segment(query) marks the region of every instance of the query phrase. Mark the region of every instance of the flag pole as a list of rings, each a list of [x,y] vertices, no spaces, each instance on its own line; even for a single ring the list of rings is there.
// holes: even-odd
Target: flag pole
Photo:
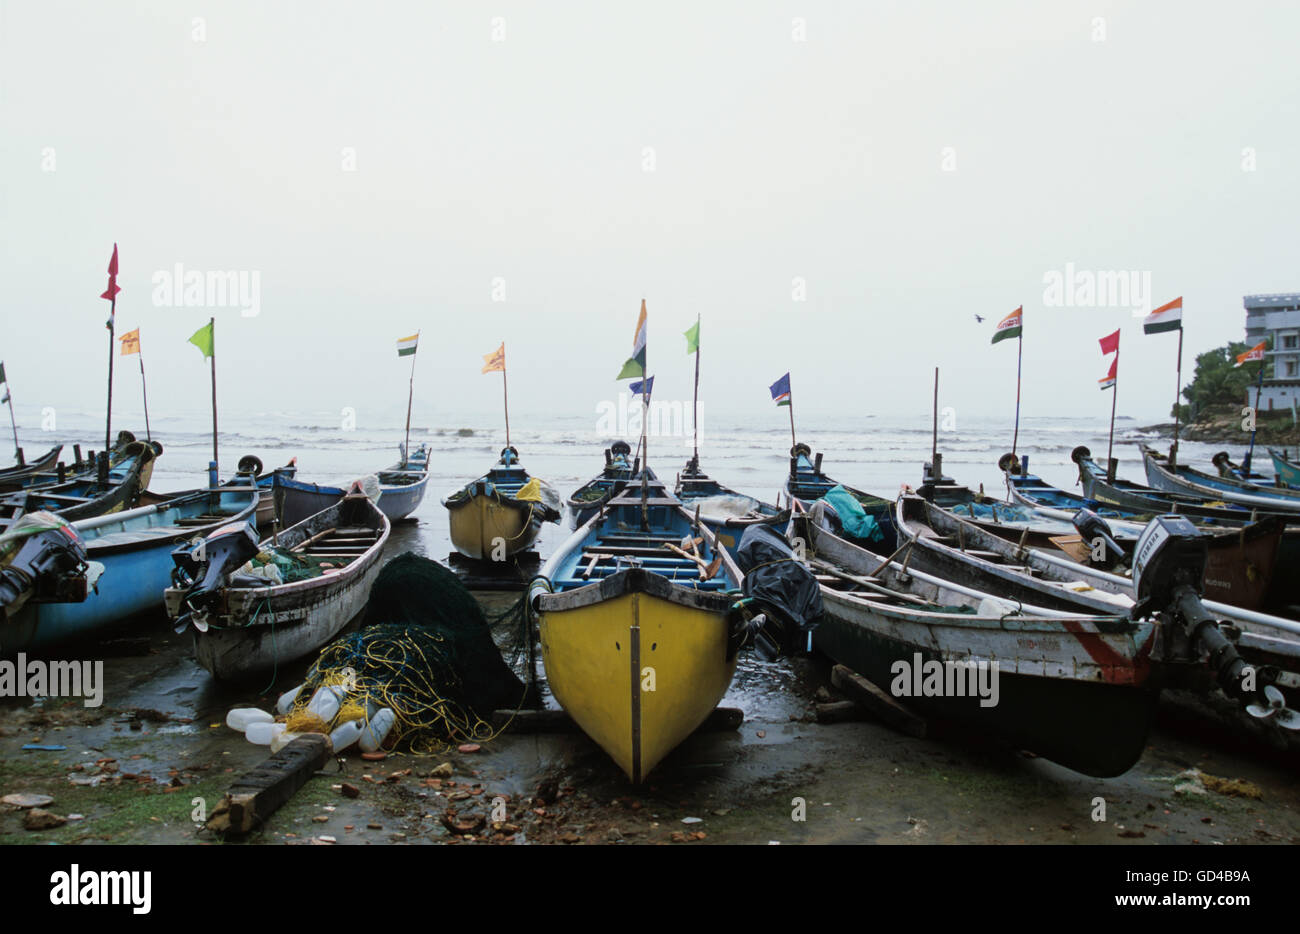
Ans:
[[[641,530],[648,530],[649,526],[648,517],[648,478],[649,474],[648,453],[648,421],[649,417],[648,404],[649,395],[648,340],[645,352],[645,362],[642,368],[641,384],[642,396],[642,427],[641,448],[643,457],[641,479]]]
[[[409,385],[408,400],[408,409],[406,418],[405,439],[403,451],[403,467],[408,466],[406,462],[409,458],[409,442],[410,422],[413,400],[413,379],[415,363],[415,359],[418,355],[418,340],[421,332],[417,329],[416,352],[412,354],[412,360]]]
[[[16,428],[16,422],[13,409],[12,398],[12,391],[6,375],[6,378],[4,383],[6,400],[9,406],[15,447],[15,457],[17,462],[21,465],[22,461],[19,455],[19,443]],[[0,361],[0,374],[4,374],[3,361]]]
[[[106,420],[105,451],[112,451],[111,426],[112,392],[113,386],[114,358],[116,349],[115,330],[115,294],[110,298],[111,304],[110,317],[106,325],[109,332],[109,347]]]
[[[1179,335],[1178,344],[1174,411],[1175,417],[1174,434],[1169,456],[1169,463],[1171,467],[1176,466],[1180,424],[1181,369],[1183,345],[1183,331],[1180,320],[1179,325]]]
[[[792,385],[789,395],[789,411],[792,441],[792,457],[793,455],[793,448],[797,446],[794,418],[793,417],[793,398]]]
[[[1242,466],[1243,479],[1249,475],[1251,468],[1251,464],[1256,435],[1257,423],[1259,416],[1259,406],[1262,393],[1262,382],[1265,368],[1267,363],[1266,358],[1261,358],[1257,382],[1257,392],[1249,447]]]
[[[1108,477],[1113,477],[1114,473],[1111,469],[1113,446],[1113,437],[1116,412],[1118,389],[1118,379],[1120,347],[1117,339],[1116,347],[1115,368],[1115,380],[1112,386],[1112,407],[1108,445],[1107,465]]]
[[[217,394],[215,370],[215,333],[214,318],[210,318],[209,325],[212,337],[211,356],[212,409],[213,445],[213,463],[219,465],[218,448],[218,425]],[[219,466],[217,475],[219,478]]]
[[[937,439],[938,417],[939,382],[939,367],[936,366],[934,376],[933,410],[932,419],[932,454],[931,465],[936,475],[935,479],[938,480],[939,471],[937,460]]]
[[[151,442],[151,432],[148,413],[147,400],[147,387],[144,370],[142,350],[138,352],[140,369],[142,381],[142,392],[147,440]]]
[[[1022,311],[1021,326],[1021,333],[1017,335],[1018,347],[1017,370],[1017,380],[1015,422],[1013,436],[1012,456],[1016,454],[1018,446],[1018,433],[1020,409],[1021,393],[1022,356],[1023,346],[1023,313]]]
[[[506,447],[510,448],[510,435],[508,409],[508,382],[504,349],[504,340],[501,345],[503,349],[502,360],[503,386],[503,400],[505,420],[506,438]]]
[[[700,366],[699,332],[700,315],[697,314],[695,360],[694,396],[693,403],[693,431],[694,435],[693,446],[693,458],[692,463],[695,469],[698,470],[698,397]]]

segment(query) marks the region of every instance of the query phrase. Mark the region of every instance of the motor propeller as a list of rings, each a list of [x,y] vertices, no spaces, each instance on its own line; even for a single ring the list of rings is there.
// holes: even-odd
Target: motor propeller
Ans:
[[[1284,729],[1300,731],[1300,714],[1286,706],[1284,694],[1273,684],[1278,672],[1270,667],[1257,667],[1245,661],[1223,631],[1223,623],[1209,613],[1201,600],[1208,549],[1206,539],[1186,517],[1166,514],[1152,519],[1139,538],[1133,557],[1133,577],[1137,600],[1130,615],[1136,619],[1158,614],[1180,624],[1197,652],[1205,654],[1216,681],[1223,692],[1243,705],[1251,717],[1272,722]]]
[[[1251,703],[1246,706],[1247,713],[1256,719],[1272,721],[1281,728],[1294,731],[1300,731],[1300,715],[1285,706],[1285,698],[1281,691],[1273,685],[1269,684],[1265,686],[1262,693],[1266,703]]]

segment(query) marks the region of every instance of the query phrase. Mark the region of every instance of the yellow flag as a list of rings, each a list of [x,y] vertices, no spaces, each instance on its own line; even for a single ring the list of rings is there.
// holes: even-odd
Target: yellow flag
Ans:
[[[139,328],[124,334],[119,338],[121,345],[121,355],[128,355],[140,353],[140,345]]]
[[[504,341],[497,350],[491,353],[484,355],[485,364],[480,372],[485,374],[490,372],[501,371],[505,371],[505,349]]]

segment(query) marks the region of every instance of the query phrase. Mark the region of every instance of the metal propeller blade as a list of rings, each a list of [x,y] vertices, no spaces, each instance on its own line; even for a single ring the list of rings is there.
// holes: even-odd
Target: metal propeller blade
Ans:
[[[1300,714],[1285,706],[1285,697],[1279,689],[1272,685],[1266,685],[1262,691],[1266,704],[1253,703],[1246,706],[1247,712],[1253,717],[1264,720],[1271,720],[1280,727],[1290,730],[1300,730]]]

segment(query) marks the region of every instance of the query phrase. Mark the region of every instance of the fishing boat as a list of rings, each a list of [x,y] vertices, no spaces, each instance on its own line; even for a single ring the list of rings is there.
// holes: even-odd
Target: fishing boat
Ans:
[[[356,484],[341,501],[278,534],[258,541],[256,530],[248,520],[227,523],[207,535],[199,545],[178,549],[173,556],[176,571],[164,595],[167,612],[179,630],[191,629],[196,660],[218,680],[234,680],[277,671],[279,667],[316,651],[363,611],[392,527],[388,519]]]
[[[173,494],[155,503],[73,522],[70,526],[83,541],[87,560],[102,568],[96,590],[79,602],[28,603],[15,615],[0,622],[0,653],[48,649],[94,637],[143,613],[162,607],[164,590],[171,581],[172,552],[179,544],[200,537],[230,522],[251,519],[257,504],[258,489],[250,484],[242,487],[231,486]]]
[[[765,525],[781,531],[789,521],[790,511],[728,488],[703,472],[696,456],[687,461],[685,469],[677,475],[674,493],[682,501],[683,505],[697,514],[702,522],[716,535],[720,544],[734,559],[741,538],[747,529],[756,525]]]
[[[661,760],[701,724],[727,691],[735,670],[742,581],[738,567],[705,524],[699,523],[647,468],[572,535],[548,561],[530,587],[528,600],[537,620],[547,681],[557,701],[588,736],[603,748],[634,784],[642,782]]]
[[[639,461],[634,463],[630,445],[620,439],[605,450],[605,465],[601,473],[573,492],[566,503],[569,511],[571,528],[575,529],[584,524],[624,485],[639,471]]]
[[[1149,658],[1157,636],[1156,623],[1130,620],[1118,607],[1111,615],[1063,611],[1012,602],[967,585],[907,567],[841,538],[806,514],[795,516],[794,533],[806,542],[809,565],[819,578],[826,617],[814,633],[814,644],[827,656],[894,694],[919,711],[998,738],[1085,774],[1107,777],[1125,773],[1142,754],[1159,694]],[[940,679],[981,670],[997,675],[997,698],[991,705],[973,692],[911,690],[924,670],[940,672]],[[881,549],[893,550],[894,541],[885,540]]]
[[[1213,519],[1229,524],[1242,521],[1250,521],[1273,510],[1219,501],[1211,504],[1203,495],[1166,491],[1130,481],[1110,477],[1092,458],[1090,450],[1085,446],[1078,446],[1070,454],[1079,470],[1079,480],[1084,494],[1088,499],[1141,513],[1157,514],[1179,514],[1195,520]]]
[[[152,445],[144,442],[129,442],[115,462],[102,452],[97,458],[97,468],[93,476],[89,474],[77,479],[8,494],[0,500],[0,532],[25,513],[36,511],[49,511],[71,521],[115,512],[131,508],[146,488],[151,477],[156,451]]]
[[[478,560],[500,560],[528,549],[536,539],[544,522],[559,522],[562,501],[551,487],[528,473],[520,464],[517,450],[511,446],[503,449],[498,462],[487,474],[469,483],[442,501],[449,512],[451,542],[462,555]]]
[[[1227,502],[1268,511],[1300,514],[1300,491],[1278,486],[1264,486],[1246,481],[1217,476],[1179,464],[1170,463],[1168,458],[1146,445],[1140,445],[1148,482],[1151,486],[1164,491],[1194,495],[1213,502]]]
[[[397,463],[374,475],[372,492],[379,508],[392,523],[409,518],[422,502],[427,487],[429,464],[429,449],[421,443],[408,459],[404,446],[398,446],[402,456]],[[275,504],[274,510],[282,527],[294,525],[338,502],[347,493],[343,487],[315,484],[299,480],[293,474],[279,474],[273,479]]]
[[[1221,510],[1211,508],[1209,518],[1187,513],[1188,518],[1209,540],[1209,565],[1205,580],[1207,597],[1244,609],[1257,609],[1290,617],[1296,615],[1300,596],[1300,581],[1281,571],[1300,563],[1300,524],[1285,524],[1284,517],[1268,514],[1253,521],[1247,509]],[[1084,509],[1105,520],[1146,524],[1157,516],[1175,511],[1169,507],[1161,512],[1143,512],[1103,503],[1047,485],[1041,478],[1026,473],[1027,465],[1006,463],[1006,458],[999,462],[1006,470],[1008,490],[1016,501],[1036,508],[1039,512],[1072,522]],[[1089,564],[1089,548],[1081,539],[1078,543],[1052,542],[1073,560]]]
[[[916,497],[901,497],[898,504],[899,526],[911,540],[928,544],[928,551],[947,550],[952,577],[1011,598],[1058,606],[1069,605],[1095,612],[1129,611],[1136,599],[1131,574],[1082,565],[1060,550],[1024,546],[1007,540]],[[1216,559],[1214,536],[1210,536],[1210,558],[1204,580],[1205,606],[1235,628],[1234,642],[1247,660],[1260,665],[1272,665],[1300,673],[1300,622],[1223,601],[1216,596],[1225,586],[1217,578],[1243,563]],[[910,565],[937,572],[936,564],[913,560]],[[1230,531],[1214,534],[1231,536],[1238,534]],[[899,555],[908,564],[907,551]]]
[[[63,446],[61,444],[53,447],[50,451],[31,462],[25,462],[22,456],[21,449],[18,449],[17,463],[7,468],[0,469],[0,482],[18,478],[33,473],[37,473],[50,470],[54,467]]]
[[[1288,457],[1285,451],[1270,448],[1269,453],[1274,465],[1276,478],[1279,483],[1292,488],[1300,488],[1300,465]]]

